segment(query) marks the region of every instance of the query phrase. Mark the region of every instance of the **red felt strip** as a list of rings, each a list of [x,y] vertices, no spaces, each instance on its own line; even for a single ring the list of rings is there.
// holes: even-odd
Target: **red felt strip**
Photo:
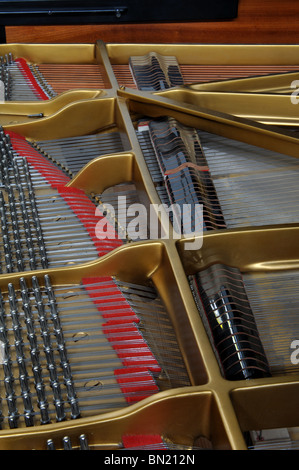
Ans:
[[[111,238],[103,240],[97,238],[95,234],[96,226],[99,221],[99,216],[95,216],[95,207],[82,190],[58,185],[56,188],[60,194],[64,199],[83,224],[90,236],[100,256],[107,254],[110,251],[122,245],[124,243],[118,237],[117,233],[106,219],[106,223],[109,228],[109,233]],[[78,204],[78,198],[80,195],[80,204]]]
[[[128,325],[128,323],[139,323],[139,320],[140,321],[138,317],[133,315],[127,315],[126,312],[122,312],[122,316],[123,317],[119,318],[119,313],[114,313],[110,315],[104,314],[106,315],[101,315],[104,316],[102,317],[107,319],[108,317],[108,321],[105,324],[105,328],[107,327],[111,327],[111,326],[115,328],[116,326],[118,327],[121,325]],[[108,332],[109,334],[109,328],[107,328]],[[128,328],[127,326],[124,328]]]
[[[150,435],[124,435],[122,438],[123,447],[128,448],[144,447],[151,446],[155,446],[155,449],[166,449],[166,447],[162,440],[161,436],[157,434],[154,434]]]
[[[104,255],[123,244],[114,228],[104,216],[101,217],[98,210],[96,216],[96,208],[83,191],[75,188],[65,186],[71,179],[46,158],[44,157],[27,142],[25,138],[13,132],[5,130],[6,134],[10,136],[11,142],[13,147],[19,155],[25,157],[30,164],[41,174],[52,187],[57,190],[60,195],[65,201],[83,224],[90,236],[100,256]],[[103,221],[106,228],[105,234],[106,238],[98,238],[96,235],[97,226],[100,221]]]
[[[139,318],[135,315],[131,313],[126,309],[112,310],[107,309],[103,309],[102,312],[102,317],[108,319],[107,324],[106,322],[107,325],[112,324],[119,324],[126,323],[130,322],[139,323]],[[108,313],[103,313],[106,311]]]
[[[26,141],[26,138],[23,136],[15,132],[10,130],[4,129],[5,133],[6,134],[10,136],[10,138],[15,138],[21,141],[21,140]]]
[[[21,58],[14,59],[17,64],[19,69],[22,73],[23,75],[29,82],[32,86],[37,97],[38,97],[43,100],[49,100],[49,98],[37,82],[28,65],[25,59]]]
[[[123,369],[116,369],[114,372],[117,381],[128,403],[134,403],[146,398],[159,391],[159,390],[151,374],[147,370],[146,368],[135,368],[131,368]]]
[[[106,322],[103,326],[103,331],[125,368],[114,371],[115,374],[128,403],[133,403],[142,399],[159,390],[150,372],[159,373],[161,369],[152,352],[145,341],[136,324],[136,315],[125,298],[118,286],[114,283],[112,278],[104,278],[95,277],[82,279],[82,283],[103,317],[107,317],[109,309],[111,307],[112,311],[113,319]],[[112,306],[109,307],[107,300],[107,295],[113,295],[113,299]],[[121,305],[118,315],[115,310],[117,298]],[[102,296],[106,302],[104,308],[101,302]],[[140,374],[142,371],[142,377],[134,376],[136,371]]]
[[[157,373],[161,371],[161,368],[150,358],[147,360],[144,358],[141,359],[135,356],[130,357],[124,355],[122,358],[122,356],[118,354],[118,356],[121,360],[124,367],[128,370],[130,370],[130,368],[139,366],[142,367],[147,367],[148,370]]]
[[[107,336],[111,337],[111,341],[119,339],[124,337],[123,335],[125,334],[127,339],[130,335],[130,338],[139,339],[140,335],[140,333],[136,328],[135,324],[132,322],[131,324],[131,319],[124,321],[123,325],[121,320],[119,320],[111,325],[111,322],[105,323],[103,326],[103,331]]]
[[[121,308],[125,308],[125,315],[131,315],[135,317],[135,313],[111,277],[109,278],[93,277],[95,278],[83,278],[81,281],[89,295],[102,315],[102,311],[107,312],[106,306],[104,306],[100,297],[110,295],[108,296],[115,295],[120,299],[122,303]],[[109,290],[107,293],[107,288]],[[108,310],[109,312],[109,305]]]
[[[103,331],[109,341],[112,345],[117,355],[122,361],[123,365],[129,366],[136,365],[145,366],[150,370],[154,372],[160,372],[161,369],[151,350],[150,349],[138,329],[136,325],[132,326],[129,328],[107,328],[104,324]]]
[[[53,188],[56,188],[57,185],[67,184],[71,179],[67,176],[52,163],[50,162],[44,157],[28,143],[24,137],[19,135],[14,132],[5,129],[5,134],[9,135],[12,145],[14,149],[20,156],[25,157],[28,162],[40,173]]]
[[[127,345],[129,341],[135,341],[134,345],[136,345],[136,341],[140,340],[139,339],[135,325],[130,328],[122,328],[122,331],[118,333],[111,333],[113,330],[105,328],[105,325],[103,328],[103,333],[106,335],[109,342],[114,343],[115,347],[116,350],[117,348],[116,343],[126,342]]]

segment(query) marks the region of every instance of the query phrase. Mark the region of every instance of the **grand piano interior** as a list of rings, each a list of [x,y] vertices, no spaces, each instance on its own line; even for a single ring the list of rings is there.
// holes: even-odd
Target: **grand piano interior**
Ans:
[[[169,7],[170,2],[158,2],[149,9],[140,2],[86,2],[84,8],[77,2],[36,1],[0,2],[1,27],[0,182],[0,450],[189,450],[294,450],[299,448],[299,332],[298,309],[299,252],[298,159],[299,152],[297,103],[299,82],[298,35],[294,27],[299,8],[285,1],[283,13],[279,2],[213,1],[190,2],[189,8]]]

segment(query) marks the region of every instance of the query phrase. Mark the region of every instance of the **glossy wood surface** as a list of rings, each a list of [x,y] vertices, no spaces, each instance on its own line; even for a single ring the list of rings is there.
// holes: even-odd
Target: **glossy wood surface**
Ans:
[[[239,17],[231,21],[215,22],[171,23],[109,25],[81,25],[75,26],[71,25],[59,26],[14,26],[6,27],[6,41],[10,43],[15,42],[38,43],[92,43],[99,39],[107,42],[122,43],[126,42],[137,43],[157,42],[164,43],[245,43],[250,44],[263,43],[274,44],[281,43],[290,44],[299,43],[299,0],[294,0],[239,0]]]

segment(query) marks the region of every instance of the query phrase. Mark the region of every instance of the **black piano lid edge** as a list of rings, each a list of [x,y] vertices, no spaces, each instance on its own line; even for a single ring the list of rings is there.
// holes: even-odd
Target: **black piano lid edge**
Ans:
[[[82,2],[69,0],[15,0],[11,1],[0,0],[0,43],[6,43],[6,37],[5,26],[12,26],[89,25],[118,24],[159,23],[210,21],[228,21],[236,18],[238,14],[238,0],[200,0],[185,2],[162,1],[143,2],[139,0],[114,0],[107,2],[96,0],[87,0],[82,8]]]
[[[238,13],[238,0],[201,0],[185,2],[162,1],[140,2],[140,0],[113,0],[106,3],[98,0],[88,0],[82,7],[82,2],[67,0],[16,0],[12,1],[0,0],[0,24],[6,25],[75,24],[145,23],[156,22],[180,22],[213,21],[230,20],[236,18]]]

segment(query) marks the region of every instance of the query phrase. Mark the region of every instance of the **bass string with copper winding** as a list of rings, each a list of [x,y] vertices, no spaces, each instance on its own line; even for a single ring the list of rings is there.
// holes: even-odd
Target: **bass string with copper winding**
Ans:
[[[250,304],[246,292],[242,276],[238,269],[219,264],[215,264],[198,273],[188,276],[192,293],[210,340],[223,375],[230,380],[241,379],[248,379],[270,375],[269,365]]]
[[[218,199],[198,135],[194,129],[183,126],[171,118],[163,118],[159,120],[144,119],[139,122],[137,134],[147,165],[160,196],[164,200],[169,199],[170,204],[178,205],[183,208],[191,204],[191,212],[199,204],[203,204],[203,213],[204,229],[225,228],[225,224]],[[193,225],[195,219],[193,214],[191,218]],[[190,230],[185,225],[182,230]]]
[[[186,84],[227,80],[237,78],[243,78],[274,74],[291,72],[295,72],[299,70],[299,65],[276,65],[270,66],[260,65],[224,65],[186,64],[179,64],[181,74],[183,78],[183,83]],[[119,84],[131,88],[136,89],[137,87],[128,64],[113,64],[112,67],[117,80]]]

